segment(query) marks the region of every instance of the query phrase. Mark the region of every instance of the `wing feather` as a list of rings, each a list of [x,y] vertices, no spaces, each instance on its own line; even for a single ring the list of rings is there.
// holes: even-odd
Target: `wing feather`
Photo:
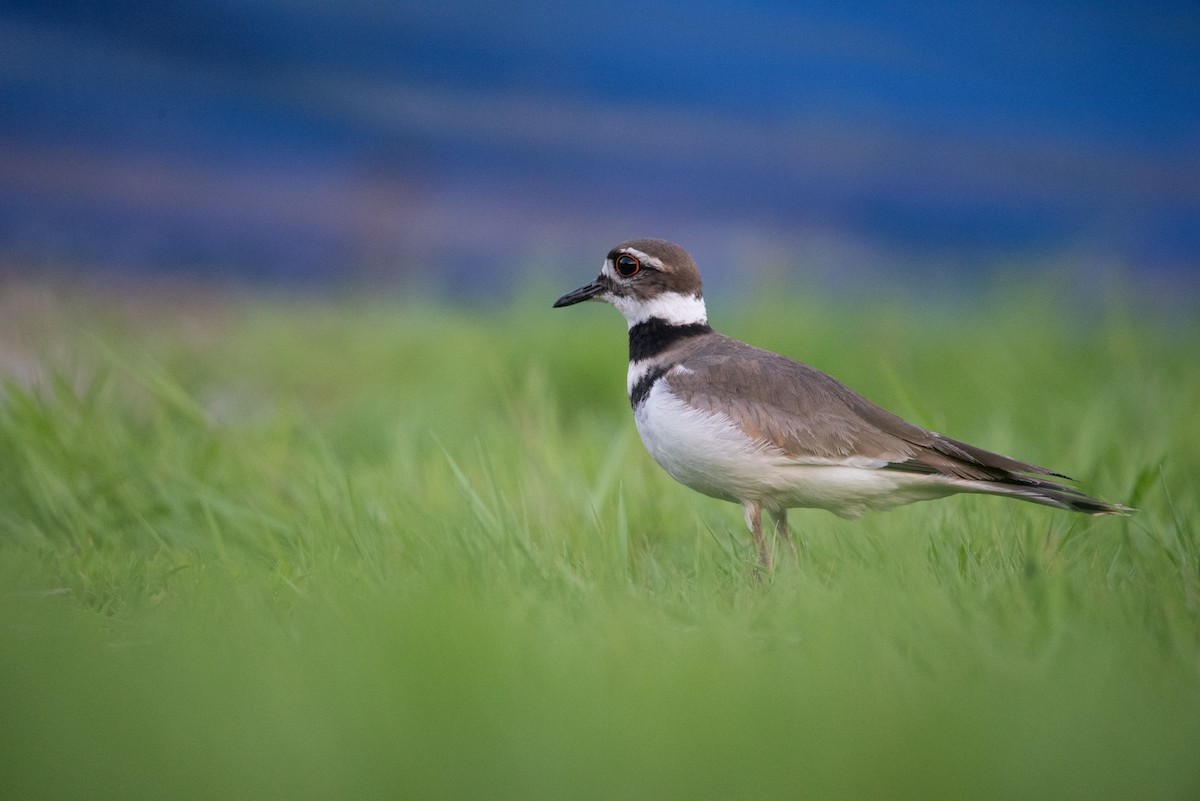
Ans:
[[[1066,476],[940,435],[906,421],[870,401],[827,374],[792,359],[719,335],[707,338],[686,354],[687,368],[671,370],[665,377],[672,392],[689,405],[713,413],[724,413],[751,438],[778,448],[798,462],[850,464],[940,474],[968,480],[1015,481],[1037,485],[1040,481],[1020,474]]]

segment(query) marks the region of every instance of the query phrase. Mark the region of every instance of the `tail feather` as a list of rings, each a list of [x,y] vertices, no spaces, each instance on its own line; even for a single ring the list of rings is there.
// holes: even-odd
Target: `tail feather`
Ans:
[[[1021,461],[937,434],[931,434],[931,439],[909,460],[888,465],[893,468],[941,475],[951,479],[955,485],[966,491],[1005,496],[1066,510],[1092,515],[1123,515],[1135,510],[1129,507],[1096,499],[1072,487],[1050,478],[1072,481],[1070,477],[1041,466]]]
[[[963,483],[970,491],[1004,496],[1071,511],[1092,515],[1125,515],[1136,510],[1123,505],[1106,502],[1087,495],[1074,488],[1046,480],[1016,475],[1005,480],[993,481],[968,481]]]

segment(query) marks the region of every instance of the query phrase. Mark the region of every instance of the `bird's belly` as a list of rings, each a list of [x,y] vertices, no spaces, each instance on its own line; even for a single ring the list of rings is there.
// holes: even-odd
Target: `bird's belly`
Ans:
[[[658,464],[678,482],[709,496],[735,502],[754,501],[773,509],[800,507],[823,508],[845,517],[856,517],[869,509],[880,510],[920,500],[942,497],[956,490],[941,477],[868,467],[831,460],[792,458],[777,447],[751,439],[726,416],[694,409],[676,398],[660,380],[635,411],[635,422],[644,445]]]
[[[753,442],[725,416],[706,413],[688,406],[671,394],[661,379],[635,410],[635,421],[643,443],[655,461],[675,479],[689,487],[710,496],[732,501],[742,500],[754,482],[754,477],[772,458],[766,448]]]

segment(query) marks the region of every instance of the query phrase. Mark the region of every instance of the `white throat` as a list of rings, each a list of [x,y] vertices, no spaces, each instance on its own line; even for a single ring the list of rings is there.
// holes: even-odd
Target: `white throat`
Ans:
[[[629,328],[652,318],[659,318],[671,325],[677,326],[707,323],[706,307],[703,298],[674,292],[666,292],[647,300],[626,296],[608,298],[609,302],[626,318]]]

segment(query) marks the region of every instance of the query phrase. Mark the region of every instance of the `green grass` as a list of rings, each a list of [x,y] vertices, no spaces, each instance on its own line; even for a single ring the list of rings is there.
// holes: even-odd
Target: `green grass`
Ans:
[[[610,308],[548,309],[556,288],[539,290],[547,303],[477,314],[392,300],[230,299],[157,293],[126,302],[11,300],[0,323],[0,363],[8,376],[0,397],[0,798],[442,798],[1183,799],[1200,797],[1200,507],[1200,329],[1191,321],[1157,324],[1116,306],[1085,321],[1064,317],[1065,294],[1001,295],[956,312],[792,297],[760,302],[713,321],[727,332],[813,363],[910,419],[959,438],[1070,473],[1097,496],[1140,508],[1131,518],[1090,518],[995,498],[955,498],[846,522],[817,510],[791,513],[802,556],[759,584],[738,509],[675,485],[640,448],[624,395],[624,325]]]

